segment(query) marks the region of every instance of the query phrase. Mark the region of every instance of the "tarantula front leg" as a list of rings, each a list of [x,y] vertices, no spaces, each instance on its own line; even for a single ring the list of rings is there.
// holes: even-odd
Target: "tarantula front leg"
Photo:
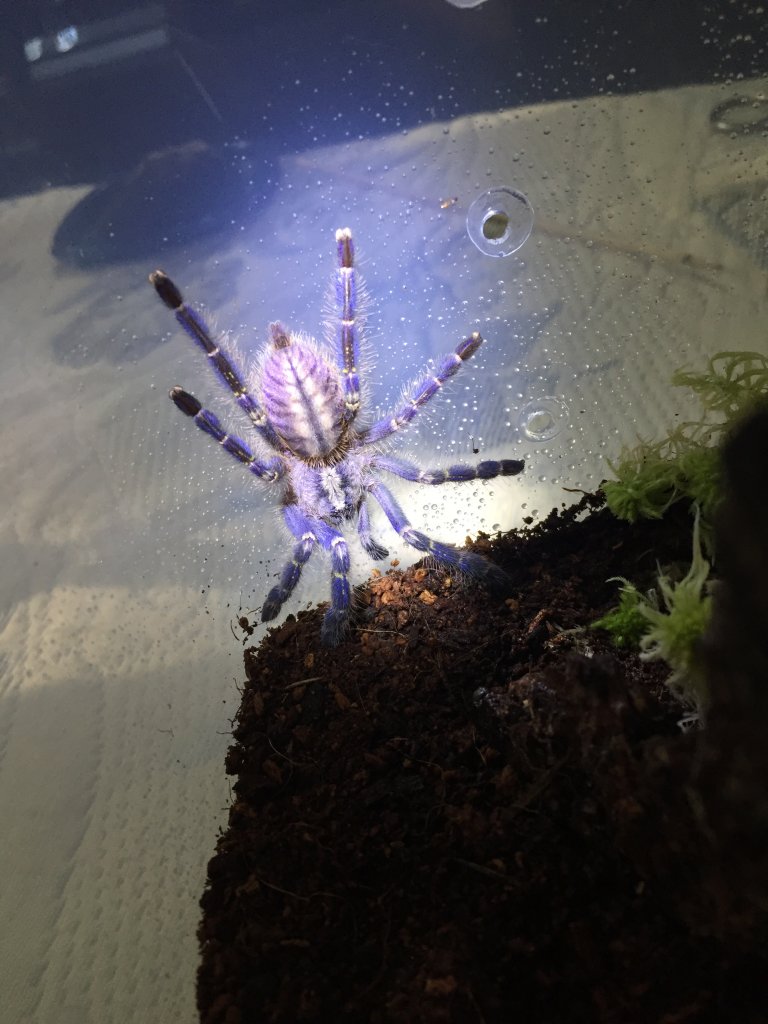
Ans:
[[[468,552],[446,543],[434,540],[425,534],[413,528],[403,510],[392,493],[380,480],[370,480],[367,485],[369,491],[382,508],[393,528],[406,543],[434,559],[438,563],[465,573],[494,589],[502,590],[509,582],[509,577],[500,567],[483,556],[472,552]]]
[[[279,582],[269,593],[262,609],[262,621],[269,621],[275,617],[298,583],[303,568],[317,544],[330,553],[332,571],[331,582],[331,605],[324,617],[321,632],[321,640],[325,645],[334,646],[339,642],[348,621],[351,597],[348,575],[350,566],[348,546],[342,534],[322,520],[307,515],[296,505],[288,505],[284,511],[284,520],[291,534],[299,540],[294,549],[292,560],[285,565]]]
[[[244,465],[256,476],[268,482],[275,482],[283,476],[285,471],[285,465],[281,456],[276,456],[264,462],[258,459],[242,440],[225,432],[215,414],[202,407],[200,401],[177,385],[169,391],[169,396],[180,411],[192,418],[199,428],[218,443],[239,462]]]
[[[438,392],[447,381],[457,373],[463,362],[471,358],[483,342],[481,335],[476,332],[459,344],[453,352],[442,358],[436,369],[434,374],[426,374],[416,384],[402,406],[393,413],[387,415],[372,425],[360,438],[362,444],[376,444],[409,424],[417,414]]]
[[[420,469],[417,465],[395,457],[380,455],[373,459],[373,466],[409,481],[436,485],[448,482],[460,482],[478,479],[492,479],[497,477],[518,475],[524,468],[524,460],[484,460],[474,466],[461,463],[452,465],[444,469]]]

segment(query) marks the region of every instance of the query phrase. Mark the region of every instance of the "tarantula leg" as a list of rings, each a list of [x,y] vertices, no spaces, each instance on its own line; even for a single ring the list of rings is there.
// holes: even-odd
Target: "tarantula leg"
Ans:
[[[262,608],[261,619],[264,622],[274,619],[295,588],[300,578],[304,566],[309,559],[316,544],[316,538],[308,531],[298,542],[294,548],[292,558],[283,568],[279,582],[269,592]]]
[[[356,418],[360,407],[359,342],[357,280],[354,258],[354,248],[350,228],[336,230],[336,238],[338,254],[338,267],[335,280],[337,319],[337,342],[341,355],[340,369],[342,374],[345,405],[344,421],[350,423]]]
[[[331,605],[324,617],[321,632],[321,641],[328,646],[336,646],[347,626],[351,599],[351,591],[348,578],[350,563],[348,547],[343,535],[323,521],[306,515],[294,504],[284,509],[284,520],[289,530],[299,541],[294,550],[292,560],[285,565],[279,582],[269,593],[262,609],[262,621],[268,621],[275,617],[298,583],[303,568],[317,544],[329,552],[331,560]]]
[[[351,600],[351,590],[348,577],[350,563],[347,543],[342,535],[325,524],[321,524],[325,528],[318,538],[323,547],[331,553],[331,604],[324,616],[321,631],[321,642],[328,646],[337,646],[348,626]]]
[[[275,482],[284,475],[285,467],[282,459],[277,456],[265,462],[259,460],[242,440],[225,432],[215,414],[204,408],[195,397],[177,385],[169,391],[169,396],[180,411],[192,418],[198,427],[222,446],[227,452],[244,465],[256,476],[268,482]]]
[[[382,508],[390,523],[397,533],[406,543],[434,559],[438,564],[458,570],[479,581],[495,591],[503,591],[509,583],[509,577],[501,568],[484,556],[458,548],[453,545],[434,540],[425,534],[413,528],[393,494],[381,481],[375,480],[368,483],[368,490]]]
[[[231,391],[240,407],[249,418],[252,424],[266,442],[275,449],[282,447],[263,410],[248,390],[240,370],[214,339],[211,329],[202,317],[184,300],[180,290],[163,270],[157,270],[148,276],[162,302],[173,311],[178,322],[193,339],[205,352],[213,368]]]
[[[376,422],[363,434],[361,440],[364,445],[377,443],[408,425],[422,408],[433,398],[447,381],[456,374],[464,362],[473,356],[483,341],[481,334],[475,332],[459,344],[454,351],[441,359],[434,374],[426,374],[415,385],[404,403],[399,409]]]
[[[507,459],[498,461],[490,460],[482,461],[475,466],[459,463],[443,469],[421,469],[413,463],[394,457],[381,455],[374,458],[373,463],[375,467],[410,481],[434,485],[450,482],[460,482],[478,479],[491,479],[501,476],[515,476],[524,470],[524,461]]]
[[[379,544],[372,536],[370,529],[370,519],[367,504],[363,500],[358,513],[358,532],[362,546],[365,551],[372,560],[377,561],[388,557],[389,553],[388,549]]]

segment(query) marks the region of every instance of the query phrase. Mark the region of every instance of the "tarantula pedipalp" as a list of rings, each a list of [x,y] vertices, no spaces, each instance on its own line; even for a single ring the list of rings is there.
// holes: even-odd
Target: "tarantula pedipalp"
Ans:
[[[226,432],[216,415],[178,385],[169,392],[176,406],[259,479],[280,488],[283,519],[295,542],[292,555],[262,606],[262,622],[274,619],[298,583],[304,566],[317,546],[329,553],[332,568],[330,606],[323,619],[321,638],[329,646],[338,643],[349,623],[351,604],[349,549],[342,531],[343,523],[356,520],[361,545],[372,560],[386,559],[388,552],[371,534],[367,499],[376,501],[401,539],[441,564],[491,585],[504,583],[507,577],[501,569],[485,557],[433,539],[413,528],[399,502],[377,474],[386,472],[410,481],[433,485],[520,474],[524,466],[523,460],[482,461],[475,466],[461,463],[442,469],[426,469],[386,453],[391,438],[402,431],[483,343],[479,333],[473,333],[411,387],[400,407],[365,427],[356,424],[361,405],[359,364],[360,344],[359,289],[351,231],[347,228],[336,231],[338,259],[335,281],[337,355],[303,335],[291,333],[277,322],[270,325],[270,340],[254,372],[246,377],[232,352],[227,352],[198,312],[185,302],[179,289],[161,269],[149,276],[162,302],[174,312],[179,323],[200,346],[248,419],[262,445],[273,453],[265,459],[254,453],[243,440]]]

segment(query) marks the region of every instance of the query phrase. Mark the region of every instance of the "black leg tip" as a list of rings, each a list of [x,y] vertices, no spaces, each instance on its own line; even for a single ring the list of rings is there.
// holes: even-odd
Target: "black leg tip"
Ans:
[[[162,270],[158,269],[149,275],[149,281],[154,287],[159,297],[168,308],[174,311],[178,310],[183,304],[183,299],[180,291],[170,278]]]
[[[175,386],[169,392],[169,396],[179,410],[183,412],[186,416],[195,417],[202,407],[201,404],[194,396],[187,392],[179,386]]]

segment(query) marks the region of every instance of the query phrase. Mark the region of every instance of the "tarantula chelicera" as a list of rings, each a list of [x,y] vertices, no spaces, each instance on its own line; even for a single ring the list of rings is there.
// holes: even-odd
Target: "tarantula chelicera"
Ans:
[[[350,229],[336,231],[338,263],[335,275],[335,352],[304,335],[291,333],[277,322],[270,325],[270,339],[254,371],[246,377],[232,352],[225,351],[223,339],[217,340],[203,318],[183,300],[181,292],[161,269],[149,277],[163,303],[174,312],[179,323],[200,346],[248,419],[262,447],[272,452],[267,458],[253,452],[243,440],[225,431],[218,418],[178,385],[169,394],[178,408],[260,480],[279,488],[284,522],[295,541],[292,555],[262,606],[261,621],[273,620],[293,591],[312,552],[319,547],[328,552],[332,564],[330,606],[323,619],[321,635],[324,644],[336,645],[350,622],[349,549],[342,531],[343,523],[355,520],[362,547],[372,560],[386,559],[388,552],[371,534],[367,499],[377,501],[396,533],[408,544],[442,564],[488,584],[501,584],[507,578],[501,569],[485,557],[433,539],[413,528],[395,497],[378,475],[382,471],[410,481],[433,485],[520,474],[525,464],[520,460],[481,461],[475,466],[459,463],[443,469],[424,469],[387,453],[389,439],[401,432],[482,344],[480,333],[471,334],[408,389],[400,406],[374,422],[362,426],[357,419],[361,409],[359,284]]]

